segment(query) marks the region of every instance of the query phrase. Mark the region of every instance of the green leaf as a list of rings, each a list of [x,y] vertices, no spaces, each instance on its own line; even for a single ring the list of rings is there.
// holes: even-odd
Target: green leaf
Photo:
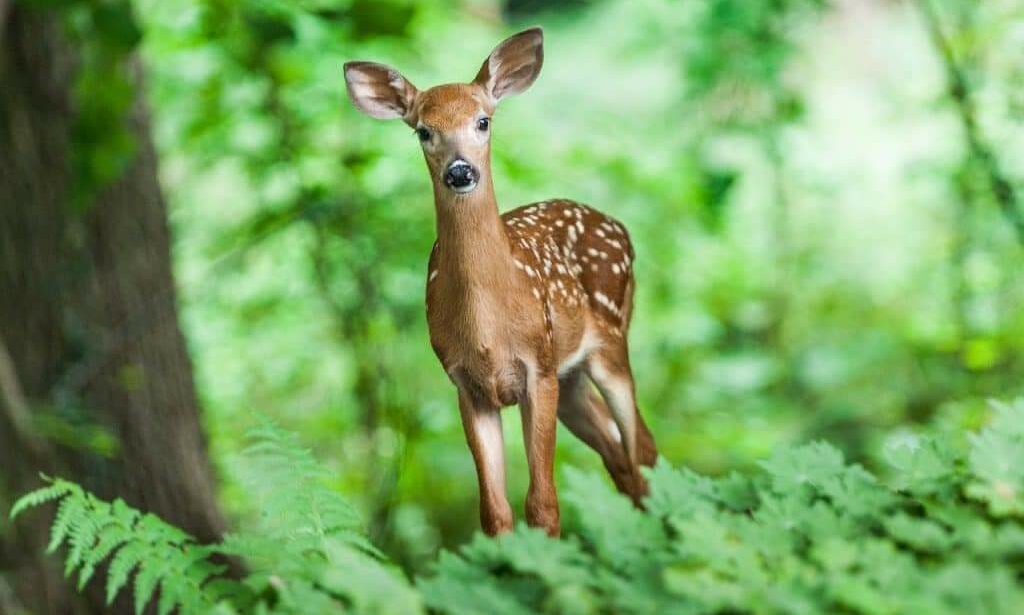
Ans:
[[[770,476],[773,491],[779,494],[798,492],[811,488],[820,489],[827,481],[836,477],[844,471],[845,465],[842,453],[834,447],[824,442],[817,442],[789,449],[778,449],[771,457],[759,464]]]
[[[37,507],[48,502],[59,499],[73,492],[77,489],[76,485],[58,479],[48,486],[27,493],[16,500],[11,509],[8,517],[13,520],[21,513],[29,508]],[[43,476],[44,480],[50,480]]]

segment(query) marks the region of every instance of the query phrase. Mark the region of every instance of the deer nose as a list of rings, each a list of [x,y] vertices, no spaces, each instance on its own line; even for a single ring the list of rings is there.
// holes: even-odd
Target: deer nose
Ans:
[[[461,159],[457,159],[450,163],[445,173],[444,179],[447,186],[458,192],[467,192],[475,188],[477,181],[477,173],[473,166]]]

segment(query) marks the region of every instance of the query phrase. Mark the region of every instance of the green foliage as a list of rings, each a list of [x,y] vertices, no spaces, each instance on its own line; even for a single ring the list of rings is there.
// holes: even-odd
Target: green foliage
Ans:
[[[524,526],[494,539],[478,535],[456,553],[442,552],[429,574],[413,584],[385,564],[359,533],[350,507],[321,481],[326,473],[292,437],[268,423],[253,431],[240,466],[263,478],[252,485],[260,515],[257,530],[228,537],[220,546],[202,546],[180,531],[119,501],[107,504],[61,479],[18,500],[11,514],[58,499],[51,550],[66,544],[66,571],[79,571],[80,589],[109,557],[108,600],[134,576],[135,606],[140,612],[159,586],[161,614],[179,605],[183,613],[312,613],[406,614],[429,611],[462,615],[485,611],[504,615],[630,613],[859,613],[1018,613],[1024,606],[1024,590],[1016,580],[1024,573],[1024,509],[1019,505],[1024,451],[1024,401],[994,405],[993,420],[963,446],[963,435],[935,430],[930,434],[894,436],[885,452],[890,472],[881,481],[859,465],[846,463],[841,452],[823,441],[778,451],[761,464],[761,472],[710,479],[661,461],[647,472],[651,491],[642,512],[595,475],[569,470],[563,500],[572,531],[559,541]],[[210,560],[216,554],[241,557],[248,572],[240,581]]]
[[[838,450],[823,442],[778,451],[762,464],[763,472],[749,477],[706,478],[661,462],[649,472],[651,491],[644,513],[632,508],[600,479],[573,473],[565,499],[577,521],[577,531],[564,541],[545,540],[538,532],[522,529],[493,541],[478,538],[456,556],[442,555],[433,576],[418,583],[428,605],[442,613],[465,613],[486,600],[502,613],[822,613],[909,613],[1018,612],[1024,605],[1024,590],[1018,584],[1024,552],[1024,514],[1012,506],[1017,476],[1008,477],[1005,465],[987,466],[983,460],[994,447],[993,458],[1012,460],[1024,453],[1024,399],[1012,405],[997,405],[994,420],[972,439],[966,453],[935,435],[897,438],[889,449],[892,464],[886,481],[880,481],[860,466],[847,464]],[[975,493],[989,504],[987,511],[964,498]]]
[[[365,518],[374,543],[408,571],[422,571],[440,547],[462,544],[475,526],[472,461],[467,453],[452,387],[431,352],[422,311],[425,264],[435,232],[429,182],[415,138],[401,122],[372,122],[346,101],[341,64],[370,58],[397,66],[419,87],[471,77],[495,42],[523,25],[544,25],[547,49],[543,74],[528,93],[502,103],[494,122],[494,178],[502,209],[557,195],[582,200],[624,220],[637,247],[637,301],[630,343],[640,405],[664,455],[713,476],[753,468],[758,460],[798,442],[826,439],[869,468],[889,429],[938,417],[966,421],[982,412],[987,398],[1021,395],[1024,372],[1024,253],[995,206],[976,156],[970,155],[942,62],[919,11],[932,5],[973,104],[978,133],[1011,186],[1022,194],[1024,75],[1018,32],[1024,11],[1018,0],[851,4],[816,0],[605,0],[581,3],[421,0],[32,0],[61,12],[84,56],[74,103],[81,111],[75,133],[76,194],[92,194],[131,159],[131,148],[119,129],[132,97],[130,69],[141,65],[173,234],[176,282],[215,464],[223,466],[244,447],[251,409],[272,415],[331,465],[348,471],[329,480]],[[528,476],[513,413],[506,413],[510,494],[518,509]],[[598,470],[598,457],[563,429],[558,439],[559,464]],[[248,522],[244,481],[227,480],[221,507]],[[922,458],[905,479],[938,489],[949,484]],[[734,495],[741,502],[748,489],[738,480]]]
[[[74,89],[74,198],[83,205],[122,171],[136,150],[123,123],[139,93],[133,71],[141,67],[173,233],[176,280],[215,465],[229,468],[219,503],[240,523],[221,548],[251,563],[244,594],[280,609],[370,605],[373,588],[403,581],[385,566],[374,579],[350,576],[337,561],[378,561],[355,516],[364,517],[373,544],[408,571],[448,570],[421,582],[429,605],[435,591],[527,610],[599,611],[614,588],[638,588],[622,611],[663,608],[665,592],[687,594],[697,574],[709,577],[707,598],[722,602],[753,589],[697,562],[702,545],[682,543],[662,526],[669,517],[705,528],[705,541],[721,541],[741,569],[768,575],[735,537],[737,525],[772,547],[773,563],[799,577],[811,543],[847,585],[831,588],[851,603],[870,602],[849,575],[873,543],[842,538],[862,530],[915,562],[948,561],[958,547],[969,557],[1012,557],[1022,501],[1019,450],[1006,428],[983,432],[976,445],[943,435],[977,427],[987,399],[1024,393],[1024,252],[997,208],[993,169],[1024,195],[1024,73],[1019,34],[1024,8],[1020,0],[845,3],[816,0],[607,0],[576,2],[405,0],[27,0],[21,4],[58,12],[81,56]],[[562,494],[574,546],[553,555],[562,584],[550,588],[529,571],[540,560],[501,555],[519,541],[549,544],[526,531],[496,542],[475,539],[466,556],[436,555],[438,548],[464,543],[476,526],[473,465],[465,445],[452,388],[431,353],[422,310],[425,264],[434,235],[429,183],[415,139],[402,123],[370,122],[345,100],[341,65],[354,58],[390,62],[421,87],[470,77],[499,38],[533,23],[545,26],[545,70],[530,92],[503,103],[494,123],[494,172],[501,208],[559,195],[586,201],[626,222],[637,248],[637,303],[630,341],[640,406],[666,459],[683,460],[694,472],[658,466],[648,515],[603,492],[604,480],[584,471],[565,474],[574,488]],[[253,409],[274,416],[337,472],[308,474],[311,455],[283,437],[245,438]],[[116,443],[77,424],[40,425],[50,439],[116,456]],[[506,412],[510,497],[519,509],[527,475],[515,414]],[[601,468],[598,457],[562,429],[558,438],[559,467]],[[789,520],[844,528],[832,546],[793,532],[769,533]],[[761,603],[806,605],[789,590],[783,580]],[[577,556],[593,567],[601,587],[572,576]],[[973,108],[974,154],[954,92]],[[943,40],[964,83],[951,80],[936,41]],[[932,6],[939,36],[930,35],[920,9]],[[911,434],[934,418],[936,437]],[[628,569],[646,566],[649,578],[629,578]]]
[[[47,552],[53,552],[62,546],[66,547],[65,576],[78,575],[77,587],[81,591],[100,565],[107,563],[106,599],[109,605],[133,577],[134,608],[140,613],[159,589],[160,595],[158,613],[169,613],[177,603],[186,612],[197,613],[210,611],[217,599],[211,579],[223,572],[224,567],[211,561],[214,549],[199,545],[187,534],[152,515],[142,514],[119,499],[111,503],[100,500],[72,483],[57,478],[48,486],[23,496],[11,507],[12,518],[26,509],[54,500],[59,500]]]
[[[714,0],[703,4],[691,21],[691,37],[684,48],[689,95],[701,101],[717,120],[731,126],[758,127],[777,127],[798,117],[803,107],[799,92],[786,83],[783,74],[797,49],[797,40],[792,29],[801,27],[814,12],[825,8],[826,0],[785,0],[773,2],[738,0]],[[728,98],[741,100],[740,104],[721,104]]]
[[[522,25],[544,25],[547,49],[543,74],[528,93],[504,102],[494,118],[493,157],[497,193],[502,209],[553,196],[577,198],[620,218],[629,228],[637,250],[637,300],[630,346],[640,405],[664,455],[712,476],[749,468],[772,452],[798,442],[827,439],[864,464],[883,444],[882,435],[897,425],[981,413],[987,398],[1021,395],[1024,381],[1024,276],[1024,253],[986,207],[963,204],[955,191],[963,130],[946,111],[944,77],[914,4],[881,4],[870,9],[814,0],[609,0],[522,16],[522,23],[501,23],[501,2],[474,0],[472,11],[441,0],[340,1],[135,0],[163,183],[171,205],[176,276],[215,461],[222,464],[241,449],[251,409],[271,415],[331,465],[349,469],[333,483],[362,512],[377,545],[407,569],[419,572],[440,547],[464,543],[474,525],[474,467],[466,450],[453,390],[431,351],[422,309],[426,261],[435,232],[429,180],[414,135],[400,122],[373,122],[347,102],[340,67],[348,59],[370,59],[395,65],[420,88],[471,77],[496,42]],[[942,20],[977,66],[978,122],[1008,173],[1021,155],[1020,91],[1020,52],[1010,24],[1020,22],[1020,2],[942,0],[942,6],[977,17],[959,38],[955,19]],[[527,475],[514,415],[507,412],[508,472],[513,507],[520,506]],[[563,430],[558,437],[559,462],[599,470],[600,459]],[[228,481],[221,502],[230,514],[242,509],[244,485]]]
[[[254,505],[260,511],[258,536],[248,536],[248,549],[256,540],[263,542],[262,552],[272,559],[279,559],[279,549],[293,549],[296,556],[304,552],[324,548],[324,541],[342,539],[352,546],[368,551],[373,550],[361,534],[362,526],[358,514],[341,495],[325,486],[329,474],[325,468],[315,462],[309,450],[300,446],[295,435],[282,431],[268,422],[248,432],[249,445],[242,453],[235,470]],[[241,549],[238,555],[253,556],[254,551]]]
[[[156,599],[159,614],[169,613],[177,606],[181,613],[237,612],[306,614],[355,612],[399,615],[421,611],[420,599],[402,576],[382,561],[359,528],[358,518],[346,501],[322,482],[327,471],[312,460],[308,451],[298,446],[293,437],[267,422],[248,435],[250,444],[235,465],[246,472],[258,518],[247,532],[228,535],[217,545],[200,545],[191,536],[153,516],[141,513],[119,500],[104,502],[72,483],[59,479],[19,499],[12,508],[11,517],[51,501],[59,501],[51,531],[50,552],[65,545],[65,575],[78,574],[78,586],[81,590],[102,564],[108,564],[106,590],[108,604],[130,584],[136,613]],[[243,561],[248,574],[242,579],[227,573],[226,557]]]
[[[967,486],[967,495],[986,504],[990,513],[996,516],[1024,516],[1024,424],[1019,419],[1020,407],[997,404],[995,418],[991,426],[972,438],[972,446],[968,461],[974,479]]]

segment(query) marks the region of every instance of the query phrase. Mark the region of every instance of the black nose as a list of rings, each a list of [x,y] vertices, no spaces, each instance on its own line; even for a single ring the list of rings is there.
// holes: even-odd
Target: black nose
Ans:
[[[476,172],[472,166],[464,160],[459,159],[452,162],[448,167],[445,174],[445,183],[450,187],[456,189],[465,188],[476,182],[477,178]]]

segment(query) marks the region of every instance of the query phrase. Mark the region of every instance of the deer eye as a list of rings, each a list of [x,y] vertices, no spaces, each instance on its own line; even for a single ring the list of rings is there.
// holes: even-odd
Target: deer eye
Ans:
[[[477,120],[477,129],[482,132],[487,131],[489,127],[490,120],[486,116]]]
[[[419,127],[415,131],[418,137],[421,142],[426,142],[430,140],[431,136],[431,132],[427,128],[423,127]]]

